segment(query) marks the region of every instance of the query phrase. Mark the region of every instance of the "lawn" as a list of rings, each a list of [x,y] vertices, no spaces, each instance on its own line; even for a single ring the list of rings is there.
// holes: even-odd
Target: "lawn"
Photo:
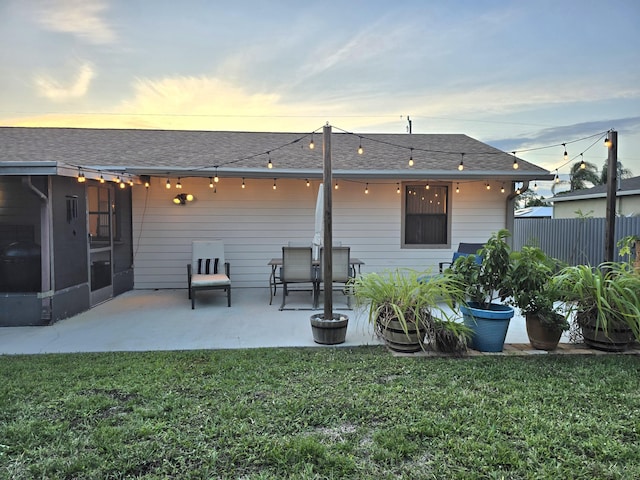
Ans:
[[[419,479],[562,479],[640,478],[640,357],[625,355],[497,357],[491,356],[458,359],[393,357],[382,346],[351,349],[308,348],[175,352],[0,356],[0,479],[222,478],[245,479],[375,479],[396,478]]]

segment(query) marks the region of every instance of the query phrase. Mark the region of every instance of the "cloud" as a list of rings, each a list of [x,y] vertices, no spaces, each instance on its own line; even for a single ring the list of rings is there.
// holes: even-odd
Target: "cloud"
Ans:
[[[47,0],[38,11],[38,21],[47,28],[53,31],[73,34],[82,39],[95,44],[109,44],[114,42],[116,37],[114,32],[101,16],[102,12],[107,9],[107,5],[99,0]]]
[[[44,75],[36,77],[35,82],[39,95],[54,101],[60,102],[83,97],[88,91],[91,81],[96,74],[90,64],[86,63],[81,65],[75,77],[69,86],[65,86],[50,76]]]
[[[491,143],[499,147],[499,145],[516,145],[520,148],[527,148],[542,145],[557,144],[568,141],[566,139],[582,138],[612,129],[616,130],[621,134],[636,134],[640,133],[640,117],[628,117],[622,118],[598,121],[584,122],[568,125],[542,129],[527,136],[499,139]]]

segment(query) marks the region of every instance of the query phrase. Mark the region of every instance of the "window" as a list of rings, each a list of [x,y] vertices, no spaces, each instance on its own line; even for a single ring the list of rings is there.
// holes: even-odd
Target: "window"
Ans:
[[[448,185],[423,183],[406,184],[404,188],[403,231],[403,246],[449,246],[449,198],[448,193],[449,189]]]

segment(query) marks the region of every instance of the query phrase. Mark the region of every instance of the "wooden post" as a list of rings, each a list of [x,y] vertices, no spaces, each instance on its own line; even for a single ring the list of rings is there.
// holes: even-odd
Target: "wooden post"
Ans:
[[[323,269],[324,289],[324,319],[329,320],[333,318],[332,291],[332,176],[331,131],[331,127],[328,123],[323,128],[323,160],[324,164],[323,175],[324,194],[323,199],[324,203],[323,208],[324,212],[323,225],[324,230],[323,249],[323,265],[320,267]]]
[[[618,171],[617,160],[617,132],[612,130],[608,134],[608,139],[610,143],[608,154],[606,214],[605,249],[605,262],[612,262],[614,259],[615,235],[616,211],[617,169]]]

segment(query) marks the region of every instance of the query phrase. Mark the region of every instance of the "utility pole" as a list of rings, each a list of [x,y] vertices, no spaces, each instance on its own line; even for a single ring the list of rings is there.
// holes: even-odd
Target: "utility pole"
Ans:
[[[605,243],[605,262],[613,262],[614,258],[615,236],[617,175],[618,171],[617,160],[617,132],[613,130],[609,130],[607,138],[608,153],[607,176],[606,220]]]
[[[323,226],[324,230],[323,249],[324,247],[323,264],[319,267],[323,269],[324,287],[324,319],[329,320],[333,318],[332,289],[332,187],[332,178],[331,127],[328,123],[323,128],[323,184],[324,190],[323,194],[324,210]]]

